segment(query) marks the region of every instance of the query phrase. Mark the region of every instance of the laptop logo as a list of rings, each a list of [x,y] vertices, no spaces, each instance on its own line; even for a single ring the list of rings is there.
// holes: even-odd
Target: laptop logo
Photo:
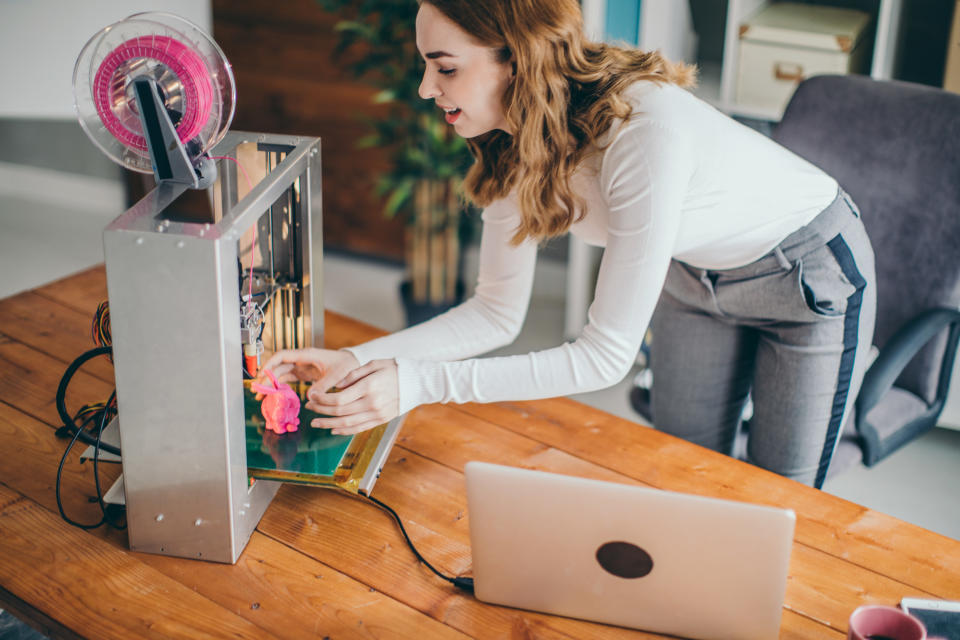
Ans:
[[[650,555],[642,548],[631,543],[620,541],[612,541],[602,545],[597,549],[596,558],[602,568],[613,575],[627,579],[639,578],[647,575],[652,571],[653,561]]]

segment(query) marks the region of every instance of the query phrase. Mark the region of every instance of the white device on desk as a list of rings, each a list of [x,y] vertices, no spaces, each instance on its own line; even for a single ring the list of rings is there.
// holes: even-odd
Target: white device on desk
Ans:
[[[794,511],[471,461],[465,467],[475,594],[482,601],[669,634],[709,640],[778,638],[795,522]]]
[[[901,601],[900,605],[903,610],[921,621],[926,628],[928,636],[931,640],[960,640],[960,602],[909,597],[904,597]]]

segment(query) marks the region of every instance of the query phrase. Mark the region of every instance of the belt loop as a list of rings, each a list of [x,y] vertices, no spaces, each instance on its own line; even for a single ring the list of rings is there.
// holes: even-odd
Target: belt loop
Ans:
[[[781,247],[778,245],[773,252],[776,258],[779,265],[786,271],[791,270],[793,266],[790,262],[786,257]]]

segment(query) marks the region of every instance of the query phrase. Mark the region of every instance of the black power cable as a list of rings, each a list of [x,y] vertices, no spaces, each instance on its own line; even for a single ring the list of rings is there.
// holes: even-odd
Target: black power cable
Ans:
[[[66,522],[79,528],[88,530],[96,528],[106,523],[115,528],[123,529],[126,525],[118,525],[109,520],[107,516],[107,507],[103,501],[99,477],[98,461],[99,455],[99,447],[95,448],[94,467],[94,473],[97,496],[97,500],[102,512],[101,520],[94,524],[86,524],[75,521],[66,515],[63,505],[61,495],[62,474],[65,463],[69,454],[81,433],[85,433],[86,426],[99,419],[99,425],[96,442],[99,442],[102,431],[106,422],[106,417],[112,413],[111,406],[115,395],[115,391],[103,408],[82,421],[64,452],[58,467],[55,488],[57,504],[60,515]]]
[[[473,593],[474,589],[474,582],[473,578],[465,577],[450,577],[443,574],[430,564],[418,551],[413,544],[399,516],[391,507],[379,500],[369,495],[362,495],[368,500],[372,502],[388,512],[393,517],[408,545],[418,560],[439,577],[449,582],[460,589],[469,593]]]
[[[112,348],[108,346],[100,346],[86,352],[74,360],[68,367],[60,381],[56,396],[57,411],[63,423],[62,431],[73,435],[58,465],[55,488],[58,509],[62,518],[68,523],[82,529],[93,529],[105,524],[118,529],[125,529],[126,525],[119,524],[111,520],[110,515],[113,509],[103,501],[103,495],[99,477],[99,456],[101,449],[120,456],[120,448],[102,442],[102,435],[109,418],[116,415],[116,409],[113,405],[116,397],[115,389],[102,408],[83,418],[79,426],[66,410],[66,392],[69,384],[78,369],[88,361],[98,356],[112,354]],[[78,439],[86,443],[94,446],[94,476],[97,502],[101,511],[101,519],[95,524],[80,523],[67,516],[62,503],[61,488],[63,468],[70,453]],[[87,427],[98,421],[95,437],[87,432]],[[81,409],[77,416],[83,415],[86,409]]]
[[[103,514],[103,522],[116,529],[121,530],[126,529],[126,525],[116,523],[110,520],[110,506],[104,503],[99,476],[99,469],[98,465],[102,446],[102,434],[107,422],[108,415],[117,415],[116,409],[110,410],[116,398],[116,391],[114,390],[108,399],[101,413],[99,427],[97,431],[96,443],[94,446],[94,456],[93,460],[96,495],[98,503]],[[125,514],[125,507],[121,510]]]
[[[112,354],[112,346],[103,346],[89,350],[74,360],[68,367],[60,381],[56,396],[56,406],[59,415],[69,433],[74,434],[74,443],[78,438],[89,445],[97,445],[99,438],[95,438],[76,425],[67,411],[65,401],[66,391],[69,383],[76,372],[83,364],[97,356]],[[116,446],[100,442],[99,447],[106,451],[120,456],[120,449]]]

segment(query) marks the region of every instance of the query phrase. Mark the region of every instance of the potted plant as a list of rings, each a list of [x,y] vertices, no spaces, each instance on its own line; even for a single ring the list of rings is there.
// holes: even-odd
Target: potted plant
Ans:
[[[324,9],[344,18],[335,25],[339,35],[335,56],[350,52],[349,66],[355,75],[378,89],[373,102],[387,106],[387,117],[367,120],[372,132],[357,142],[359,148],[386,147],[389,151],[392,167],[378,178],[377,191],[384,199],[386,216],[403,216],[406,223],[405,247],[407,279],[402,288],[408,323],[415,324],[458,303],[463,297],[462,266],[462,247],[471,234],[472,226],[467,205],[460,196],[462,179],[473,160],[466,143],[442,121],[434,104],[417,95],[424,65],[416,49],[414,26],[418,5],[414,0],[317,0]]]

